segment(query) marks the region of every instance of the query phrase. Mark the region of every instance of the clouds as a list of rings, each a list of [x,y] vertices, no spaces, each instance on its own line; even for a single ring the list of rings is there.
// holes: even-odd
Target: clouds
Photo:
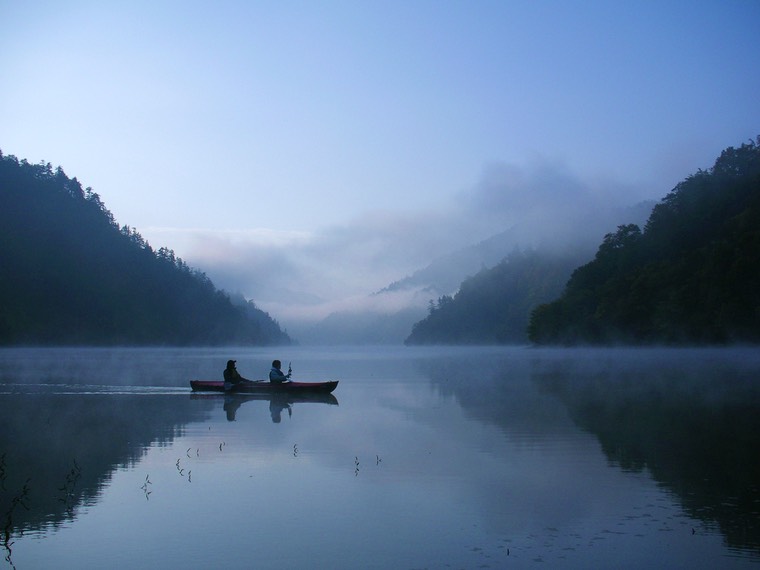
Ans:
[[[622,209],[655,196],[647,189],[610,180],[583,178],[561,160],[535,154],[524,164],[493,162],[484,167],[481,177],[470,192],[459,195],[458,200],[465,210],[493,233],[512,228],[523,245],[560,241],[573,243],[579,240],[596,239],[588,226],[590,219],[595,219],[599,228],[604,228]]]
[[[327,225],[314,232],[262,229],[254,227],[231,230],[149,228],[141,232],[154,246],[167,245],[191,265],[205,271],[218,286],[250,298],[287,326],[317,321],[336,311],[380,313],[398,311],[410,306],[425,306],[432,293],[423,293],[418,289],[387,292],[381,295],[372,294],[428,265],[433,260],[512,228],[516,240],[523,245],[552,242],[571,243],[576,239],[599,243],[605,232],[614,230],[613,214],[645,197],[643,190],[612,183],[582,180],[564,162],[535,155],[529,163],[489,162],[469,191],[445,196],[423,209],[409,210],[402,201],[397,210],[368,210],[341,224]]]
[[[450,216],[428,212],[411,213],[386,211],[367,213],[343,224],[329,226],[313,233],[251,229],[247,230],[217,230],[149,228],[141,232],[153,245],[167,244],[191,265],[202,269],[219,285],[231,291],[238,291],[265,307],[290,303],[311,307],[317,304],[333,304],[339,300],[356,296],[363,297],[429,262],[431,258],[462,244],[462,239],[451,235]]]
[[[473,191],[463,197],[464,202],[472,209],[475,214],[501,220],[503,225],[512,225],[539,215],[544,216],[552,212],[565,211],[569,208],[575,209],[576,205],[581,204],[588,207],[591,190],[570,173],[565,165],[557,161],[550,161],[541,157],[534,157],[530,164],[523,166],[501,162],[493,162],[487,165]]]

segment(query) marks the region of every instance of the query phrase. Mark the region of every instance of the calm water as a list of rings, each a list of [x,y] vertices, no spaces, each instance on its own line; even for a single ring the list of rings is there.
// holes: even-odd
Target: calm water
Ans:
[[[0,349],[0,512],[2,568],[528,568],[760,568],[760,355],[751,350],[540,350],[524,348],[395,349],[285,349]],[[237,358],[239,371],[248,378],[265,377],[273,357],[292,363],[295,380],[341,380],[332,400],[290,403],[191,396],[188,383],[191,378],[219,379],[227,358]]]

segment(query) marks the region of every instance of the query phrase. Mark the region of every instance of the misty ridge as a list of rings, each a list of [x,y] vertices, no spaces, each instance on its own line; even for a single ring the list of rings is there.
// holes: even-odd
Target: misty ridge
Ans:
[[[133,228],[118,225],[95,192],[47,164],[34,165],[0,154],[1,261],[5,269],[0,278],[0,341],[4,344],[279,344],[294,340],[306,344],[514,344],[697,343],[756,342],[760,337],[758,247],[758,143],[752,142],[724,151],[711,169],[690,175],[660,202],[638,200],[634,193],[581,183],[559,164],[541,163],[525,170],[502,164],[489,165],[474,191],[460,195],[453,209],[441,206],[416,217],[377,212],[315,236],[257,249],[212,242],[194,259],[235,294],[225,292],[166,248],[155,251]],[[371,270],[387,277],[386,285],[368,293],[361,278]],[[287,321],[288,334],[270,314]]]
[[[154,242],[170,241],[195,267],[200,267],[225,290],[238,292],[274,316],[302,344],[401,344],[410,333],[412,325],[426,315],[429,302],[441,296],[455,294],[464,279],[495,265],[517,248],[579,253],[578,264],[590,259],[603,236],[621,223],[644,223],[654,203],[650,189],[603,179],[582,178],[563,161],[536,155],[520,164],[497,162],[486,164],[475,184],[410,211],[400,202],[397,210],[373,210],[356,217],[308,233],[289,228],[286,210],[278,230],[227,228],[219,230],[198,228],[147,228]],[[251,224],[245,213],[233,217],[232,224]]]
[[[77,178],[69,178],[60,166],[54,171],[50,164],[33,164],[0,154],[0,300],[0,344],[93,345],[216,345],[225,344],[258,345],[290,343],[290,339],[273,319],[250,302],[233,298],[216,288],[204,273],[191,268],[166,247],[155,250],[131,227],[118,225],[99,197],[91,188],[83,189]]]
[[[407,344],[486,343],[589,344],[718,344],[760,341],[760,273],[756,261],[760,255],[760,147],[754,141],[724,150],[711,169],[695,173],[683,181],[653,208],[645,224],[629,222],[606,234],[591,262],[577,263],[579,250],[562,252],[543,246],[523,252],[517,250],[492,269],[484,270],[464,282],[455,296],[443,296],[429,306],[429,316],[415,324]]]
[[[758,142],[752,141],[723,151],[711,169],[701,170],[682,181],[659,203],[640,202],[631,206],[602,200],[584,186],[550,168],[540,171],[546,179],[530,185],[531,195],[508,194],[508,204],[515,204],[517,220],[509,229],[469,247],[440,258],[410,276],[388,286],[373,296],[410,295],[417,304],[390,315],[354,312],[331,315],[312,330],[347,343],[363,337],[374,342],[397,341],[392,335],[405,330],[416,315],[405,344],[718,344],[760,341],[760,276],[755,261],[760,253],[758,233],[758,197],[760,190]],[[504,209],[503,174],[488,178],[478,196],[494,213]],[[425,300],[427,316],[418,304]]]

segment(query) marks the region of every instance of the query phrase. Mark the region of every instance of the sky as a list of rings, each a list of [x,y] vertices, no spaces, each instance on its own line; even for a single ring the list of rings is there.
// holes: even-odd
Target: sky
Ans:
[[[138,230],[154,247],[168,246],[192,266],[205,271],[218,286],[247,296],[283,323],[357,305],[370,294],[426,265],[432,259],[531,218],[539,225],[569,208],[658,200],[688,175],[711,166],[721,150],[760,136],[760,66],[756,65],[760,4],[757,0],[685,1],[350,1],[135,1],[131,2],[0,0],[0,151],[34,162],[50,162],[98,193],[118,222]]]

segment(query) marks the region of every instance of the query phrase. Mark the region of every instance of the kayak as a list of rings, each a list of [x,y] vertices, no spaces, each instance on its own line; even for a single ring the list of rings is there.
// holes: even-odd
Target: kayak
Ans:
[[[325,394],[333,392],[338,385],[338,381],[312,382],[291,382],[277,383],[266,381],[243,381],[234,386],[232,393],[253,394]],[[224,381],[190,380],[191,389],[196,392],[224,392]]]

